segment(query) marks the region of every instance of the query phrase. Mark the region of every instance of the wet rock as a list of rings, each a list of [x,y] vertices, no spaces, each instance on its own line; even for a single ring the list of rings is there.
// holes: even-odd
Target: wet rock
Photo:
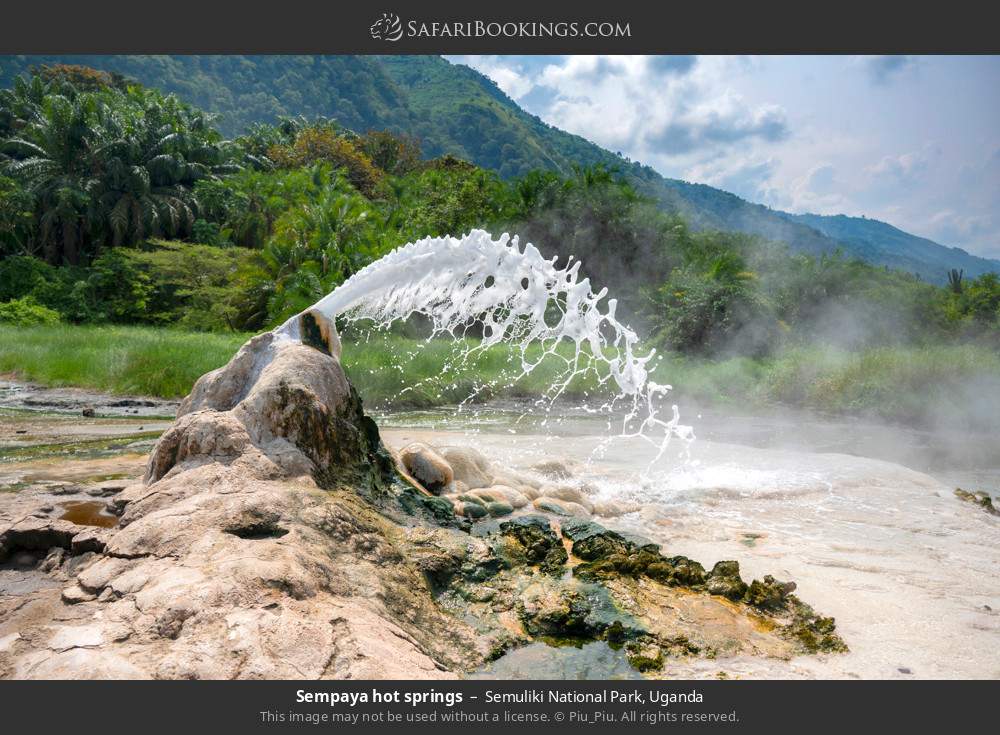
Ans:
[[[612,642],[620,642],[637,638],[646,632],[627,615],[622,613],[606,590],[598,585],[581,583],[575,580],[565,580],[541,576],[522,590],[518,596],[516,604],[517,613],[526,631],[533,636],[540,636],[553,643],[576,642],[583,640],[608,640]]]
[[[586,562],[574,568],[574,574],[582,578],[593,579],[611,578],[623,575],[630,577],[646,576],[666,585],[694,587],[698,588],[705,583],[705,571],[701,564],[683,556],[665,557],[661,554],[657,545],[644,538],[610,531],[595,523],[585,524],[564,524],[563,534],[573,542],[574,555],[578,556]]]
[[[796,588],[795,582],[780,582],[770,575],[765,575],[762,580],[753,580],[749,586],[745,596],[745,601],[749,604],[762,609],[774,611],[786,608],[787,596]]]
[[[629,663],[638,671],[643,672],[658,671],[662,669],[664,664],[663,649],[655,642],[646,640],[633,642],[626,645],[625,649]]]
[[[659,547],[651,541],[639,536],[612,531],[594,522],[578,520],[564,521],[561,527],[562,535],[572,542],[573,554],[586,562],[617,555],[626,555],[635,553],[645,549],[654,553],[658,552]]]
[[[618,517],[630,513],[638,511],[641,507],[637,504],[613,500],[607,500],[603,501],[594,501],[593,513],[598,516],[609,518]]]
[[[699,587],[706,582],[706,574],[704,568],[700,563],[683,556],[673,556],[649,565],[646,572],[649,576],[663,583],[679,586],[694,587]]]
[[[454,481],[454,475],[452,469],[445,459],[435,451],[425,444],[417,442],[409,445],[400,450],[400,460],[411,475],[415,478],[428,490],[433,493],[441,493]]]
[[[748,585],[741,579],[738,561],[718,561],[709,574],[706,583],[706,589],[709,593],[722,596],[735,601],[742,600],[748,591]]]
[[[491,485],[490,487],[472,490],[465,497],[474,500],[478,500],[484,503],[497,502],[507,503],[515,509],[525,507],[529,501],[520,491],[511,487],[502,485]]]
[[[89,418],[94,417],[96,414],[94,407],[86,406],[81,411],[81,416]]]
[[[954,492],[955,496],[961,500],[978,506],[991,515],[1000,516],[1000,510],[995,507],[991,497],[988,493],[981,491],[969,492],[957,487]]]
[[[502,501],[495,501],[486,503],[485,507],[489,514],[494,517],[500,517],[509,515],[513,513],[514,509],[510,504]]]
[[[594,638],[598,632],[588,622],[590,607],[586,598],[581,591],[542,581],[531,585],[523,591],[518,601],[518,611],[527,631],[534,636],[546,636],[562,638]]]
[[[544,572],[552,574],[561,574],[568,559],[568,554],[547,518],[537,515],[527,515],[500,523],[500,533],[505,542],[502,553],[511,565],[525,564],[538,567]]]
[[[578,505],[584,508],[588,514],[593,513],[594,507],[593,503],[580,488],[564,485],[559,486],[550,485],[541,487],[541,493],[544,498],[553,498]]]
[[[454,503],[454,510],[455,514],[471,519],[480,519],[488,516],[489,512],[484,503],[470,500],[460,500]]]
[[[522,485],[515,488],[526,498],[529,503],[541,497],[541,492],[537,487],[526,485]]]
[[[808,653],[847,653],[848,647],[836,632],[835,622],[833,618],[819,615],[809,606],[792,594],[788,594],[784,602],[787,610],[791,612],[791,618],[785,620],[784,626],[779,629],[781,634],[797,643],[802,651]]]
[[[555,498],[542,496],[533,501],[532,505],[537,510],[544,512],[566,517],[589,518],[590,514],[585,507],[576,503],[566,501]]]
[[[434,519],[442,523],[446,523],[453,519],[456,514],[454,508],[454,506],[450,499],[442,497],[424,497],[422,500],[423,505]]]
[[[586,562],[574,568],[574,574],[584,578],[603,578],[624,575],[632,577],[646,575],[665,584],[699,584],[696,572],[700,565],[683,557],[666,558],[661,555],[656,544],[642,537],[610,531],[597,523],[575,521],[563,523],[562,534],[572,542],[573,554]]]
[[[443,447],[439,452],[452,468],[454,479],[465,484],[469,489],[486,488],[493,484],[493,478],[491,464],[487,458],[475,449],[468,447]]]

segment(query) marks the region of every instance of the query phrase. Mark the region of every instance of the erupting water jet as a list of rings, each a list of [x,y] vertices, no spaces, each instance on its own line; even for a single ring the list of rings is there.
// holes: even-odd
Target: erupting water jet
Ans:
[[[594,293],[588,278],[580,278],[581,262],[570,257],[564,267],[557,266],[557,258],[547,259],[530,243],[521,247],[518,239],[505,233],[496,239],[485,230],[474,230],[463,237],[426,238],[403,246],[364,268],[310,308],[291,318],[274,331],[277,338],[298,340],[323,348],[339,358],[340,346],[333,320],[339,318],[354,322],[369,320],[382,329],[419,313],[431,322],[431,338],[447,335],[456,340],[463,360],[502,343],[516,346],[521,362],[516,380],[528,375],[547,359],[563,363],[540,402],[551,405],[575,379],[593,373],[599,385],[611,387],[614,396],[597,409],[608,414],[624,409],[620,435],[641,438],[657,445],[659,458],[673,436],[689,441],[694,437],[690,428],[680,424],[677,406],[671,406],[670,418],[661,418],[662,402],[672,388],[650,380],[649,365],[656,353],[638,354],[638,335],[616,317],[617,300],[607,297],[606,287]],[[480,326],[483,338],[471,346],[461,339],[474,324]],[[574,347],[571,357],[560,353],[559,347],[564,341]],[[529,357],[529,347],[540,346],[537,358]]]

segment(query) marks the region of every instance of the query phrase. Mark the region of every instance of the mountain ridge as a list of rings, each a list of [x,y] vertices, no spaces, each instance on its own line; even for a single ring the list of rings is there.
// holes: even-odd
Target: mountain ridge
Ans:
[[[85,65],[121,74],[179,96],[186,101],[219,116],[219,128],[227,135],[239,134],[249,123],[272,121],[282,115],[328,116],[353,129],[383,128],[420,137],[427,156],[454,154],[511,179],[537,167],[568,174],[574,165],[602,164],[619,168],[640,192],[657,200],[664,209],[682,214],[695,229],[735,230],[787,243],[793,250],[817,255],[838,250],[874,263],[912,272],[933,283],[945,283],[949,268],[963,269],[969,277],[1000,269],[1000,261],[988,259],[911,234],[878,220],[837,215],[794,214],[773,209],[711,186],[664,177],[649,167],[609,151],[577,135],[555,128],[519,106],[490,79],[471,68],[434,56],[0,56],[0,85],[6,86],[36,65],[61,63]]]

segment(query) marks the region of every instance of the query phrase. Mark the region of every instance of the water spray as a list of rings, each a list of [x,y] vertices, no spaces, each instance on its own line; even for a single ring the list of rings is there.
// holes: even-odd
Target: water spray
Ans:
[[[597,410],[610,415],[624,410],[619,436],[645,439],[659,449],[654,462],[663,454],[673,436],[689,441],[694,437],[690,427],[680,425],[678,408],[672,405],[670,418],[661,418],[662,405],[672,388],[650,380],[648,366],[656,353],[655,349],[639,355],[637,334],[616,318],[617,300],[607,297],[606,287],[594,293],[588,278],[579,278],[581,262],[570,257],[564,267],[557,266],[557,258],[545,259],[530,242],[521,247],[518,238],[505,233],[496,239],[485,230],[474,230],[463,237],[426,238],[403,246],[365,267],[303,313],[294,316],[275,330],[277,337],[302,340],[314,332],[339,355],[339,341],[331,326],[338,317],[350,322],[371,321],[377,329],[388,329],[393,323],[420,314],[431,322],[431,339],[447,336],[454,340],[464,361],[501,343],[516,347],[521,362],[515,382],[531,373],[546,360],[561,361],[561,367],[540,402],[551,406],[575,379],[592,373],[600,386],[610,386],[614,395]],[[474,325],[483,332],[481,339],[470,344],[464,338]],[[561,355],[559,348],[563,341],[573,346],[572,356]],[[536,345],[541,349],[533,357],[528,351]]]

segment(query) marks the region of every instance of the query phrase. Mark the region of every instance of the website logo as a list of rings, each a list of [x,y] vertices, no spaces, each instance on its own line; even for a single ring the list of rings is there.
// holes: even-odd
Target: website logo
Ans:
[[[381,18],[376,22],[370,26],[370,33],[372,38],[376,40],[383,40],[392,42],[397,41],[403,36],[403,28],[399,16],[393,13],[383,13]]]

